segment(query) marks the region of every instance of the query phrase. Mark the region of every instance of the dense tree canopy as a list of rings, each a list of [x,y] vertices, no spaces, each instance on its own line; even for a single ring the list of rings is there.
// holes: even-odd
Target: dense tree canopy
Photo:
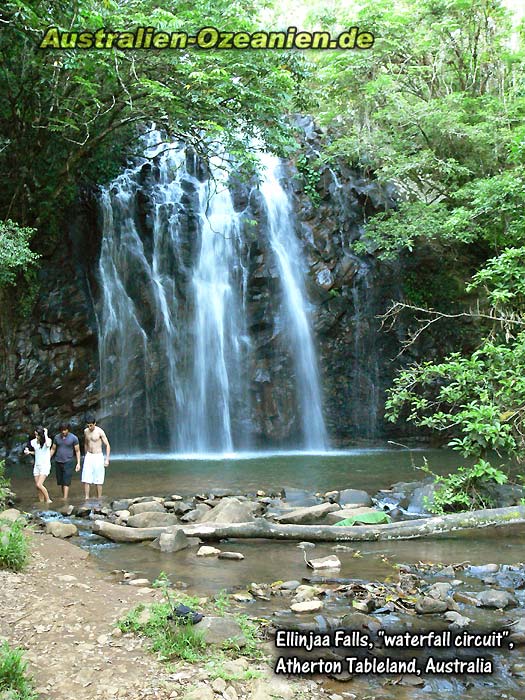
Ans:
[[[10,218],[22,225],[35,225],[52,231],[60,226],[60,215],[81,184],[104,181],[119,169],[136,135],[136,126],[154,122],[165,129],[171,138],[181,137],[201,150],[205,141],[220,137],[237,161],[249,156],[249,142],[255,135],[272,143],[277,150],[286,147],[286,136],[282,115],[294,108],[303,69],[300,56],[269,51],[141,50],[42,50],[38,48],[46,27],[55,26],[61,30],[109,28],[131,30],[144,25],[172,31],[194,32],[203,26],[216,25],[232,30],[253,29],[257,8],[251,0],[213,1],[200,3],[99,0],[81,0],[75,3],[38,1],[27,3],[16,1],[4,3],[0,39],[0,145],[0,171],[4,184],[0,196],[0,219]]]
[[[444,260],[461,257],[470,249],[479,266],[469,282],[467,269],[463,296],[470,293],[474,311],[460,316],[475,319],[480,341],[472,354],[455,353],[438,362],[423,362],[405,369],[396,380],[387,403],[387,415],[442,432],[453,448],[476,461],[474,468],[460,474],[439,503],[463,508],[482,481],[503,479],[486,458],[490,453],[525,455],[525,347],[523,294],[525,282],[525,180],[524,175],[525,57],[507,11],[499,0],[403,0],[396,2],[376,0],[362,4],[358,23],[372,29],[377,37],[372,56],[360,54],[324,54],[318,59],[318,78],[330,86],[326,103],[320,106],[320,118],[335,135],[324,158],[345,158],[383,181],[396,183],[398,206],[370,219],[356,250],[391,259],[425,244]],[[425,325],[439,320],[439,309],[427,315]],[[461,323],[449,313],[440,323]]]

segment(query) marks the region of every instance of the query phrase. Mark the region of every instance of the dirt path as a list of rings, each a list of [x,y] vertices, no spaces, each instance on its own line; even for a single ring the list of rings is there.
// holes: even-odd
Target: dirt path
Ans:
[[[133,635],[122,635],[114,624],[124,613],[140,602],[147,603],[161,599],[161,593],[154,589],[120,585],[107,574],[102,573],[90,559],[89,554],[70,543],[44,534],[32,534],[32,561],[23,573],[0,571],[0,636],[14,645],[22,647],[42,700],[69,700],[77,697],[86,700],[126,700],[187,698],[193,700],[212,698],[267,700],[322,696],[323,692],[313,681],[289,682],[277,678],[264,665],[265,678],[227,686],[222,679],[210,679],[205,669],[182,663],[171,673],[146,650],[145,642]]]
[[[174,688],[161,664],[143,649],[142,641],[134,637],[122,636],[115,629],[115,622],[126,610],[142,601],[150,601],[160,597],[157,591],[118,585],[98,571],[90,561],[87,553],[67,542],[47,535],[32,535],[32,561],[23,573],[0,572],[0,601],[1,609],[0,634],[12,643],[26,649],[26,657],[42,698],[58,700],[74,697],[87,698],[170,698],[170,693],[161,688],[167,684]]]

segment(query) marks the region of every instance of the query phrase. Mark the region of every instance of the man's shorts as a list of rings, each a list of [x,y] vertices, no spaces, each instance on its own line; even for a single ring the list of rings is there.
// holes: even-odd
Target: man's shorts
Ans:
[[[94,454],[94,453],[87,452],[85,456],[84,461],[81,479],[82,483],[95,484],[100,485],[104,483],[105,471],[104,463],[105,459],[103,454],[101,453]]]
[[[55,466],[56,474],[57,485],[62,486],[71,486],[72,477],[76,461],[77,460],[73,459],[65,462],[55,462]]]

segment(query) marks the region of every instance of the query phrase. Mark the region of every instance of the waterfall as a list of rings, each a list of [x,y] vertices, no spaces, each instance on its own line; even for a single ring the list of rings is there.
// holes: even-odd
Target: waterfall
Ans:
[[[165,144],[160,133],[153,131],[142,139],[145,154],[101,192],[102,244],[99,264],[100,294],[98,309],[101,398],[101,411],[117,449],[127,452],[161,450],[190,453],[230,452],[249,448],[253,439],[251,373],[258,357],[249,332],[248,293],[251,237],[246,235],[247,224],[255,216],[249,205],[235,207],[230,175],[218,153],[206,165],[182,144]],[[325,449],[326,442],[317,365],[304,282],[305,265],[295,232],[291,203],[279,180],[281,167],[278,159],[264,153],[261,158],[264,169],[259,189],[266,217],[266,230],[261,230],[259,245],[265,246],[277,269],[281,294],[274,327],[284,340],[294,371],[294,389],[298,415],[296,448]]]
[[[295,233],[290,200],[278,180],[280,164],[277,158],[268,154],[262,154],[261,161],[266,170],[260,188],[264,199],[268,217],[268,234],[270,245],[276,260],[283,291],[284,320],[291,345],[294,349],[294,361],[304,441],[304,446],[309,449],[324,449],[326,445],[326,434],[322,412],[320,387],[318,375],[316,355],[312,335],[304,285],[304,263]]]

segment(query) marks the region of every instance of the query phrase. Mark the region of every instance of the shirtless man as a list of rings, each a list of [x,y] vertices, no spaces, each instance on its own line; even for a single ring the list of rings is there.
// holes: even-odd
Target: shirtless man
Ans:
[[[100,427],[96,426],[96,420],[92,415],[86,418],[87,427],[84,431],[84,436],[85,456],[81,480],[84,485],[85,500],[89,500],[90,484],[96,485],[98,499],[102,497],[102,485],[104,481],[105,469],[109,466],[110,450],[110,445],[105,433]],[[106,455],[105,460],[102,449],[103,444],[106,449]]]

